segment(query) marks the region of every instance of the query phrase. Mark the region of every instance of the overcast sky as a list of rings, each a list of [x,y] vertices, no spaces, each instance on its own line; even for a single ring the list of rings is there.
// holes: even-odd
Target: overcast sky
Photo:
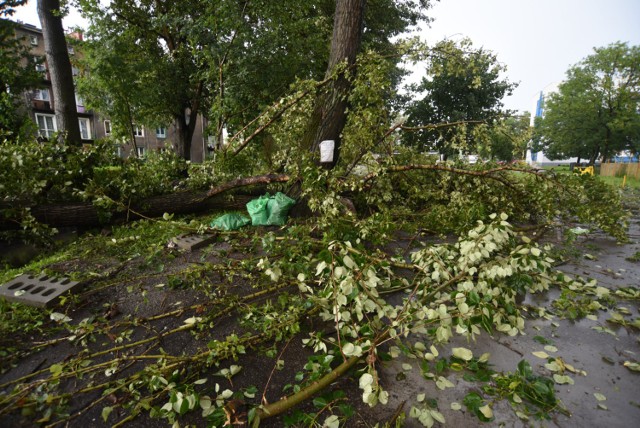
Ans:
[[[507,66],[506,75],[510,81],[521,83],[512,96],[504,100],[505,106],[510,109],[531,111],[534,107],[534,101],[543,88],[563,80],[567,69],[592,53],[592,48],[605,46],[616,41],[625,41],[633,45],[640,45],[640,0],[443,0],[435,3],[429,14],[435,19],[430,28],[423,28],[422,36],[431,44],[443,39],[469,37],[476,47],[482,47],[497,54],[498,60]],[[36,0],[30,0],[28,5],[20,8],[13,18],[39,26],[36,9]],[[75,14],[65,20],[65,27],[80,25],[79,16]]]

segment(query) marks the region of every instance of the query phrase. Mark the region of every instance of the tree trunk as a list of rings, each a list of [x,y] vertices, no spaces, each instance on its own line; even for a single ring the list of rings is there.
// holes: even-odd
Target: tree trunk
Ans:
[[[61,143],[65,140],[73,144],[80,145],[82,141],[79,127],[75,97],[75,90],[71,65],[68,53],[67,45],[62,23],[60,8],[60,0],[38,0],[37,7],[39,19],[42,27],[46,55],[52,87],[55,114]]]
[[[176,128],[178,139],[176,150],[178,155],[187,161],[191,161],[191,150],[193,134],[194,134],[197,120],[198,111],[197,107],[195,108],[188,107],[183,109],[183,114],[176,118]]]
[[[341,133],[346,123],[346,117],[347,99],[350,88],[350,82],[342,72],[324,94],[317,98],[305,138],[305,143],[309,146],[311,151],[318,152],[321,141],[334,140],[335,144],[333,161],[326,166],[333,169],[339,158],[341,139]],[[366,0],[337,0],[330,54],[326,75],[326,77],[330,77],[340,63],[346,62],[347,66],[353,66],[360,47],[363,28],[364,12]]]

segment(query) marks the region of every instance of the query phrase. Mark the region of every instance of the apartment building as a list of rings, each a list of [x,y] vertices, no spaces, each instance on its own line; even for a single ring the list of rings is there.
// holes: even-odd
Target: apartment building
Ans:
[[[16,37],[29,47],[30,53],[36,61],[36,68],[42,75],[42,80],[40,86],[24,94],[24,102],[31,118],[37,126],[39,135],[43,140],[51,138],[58,129],[54,112],[55,104],[45,53],[44,41],[42,31],[35,26],[18,21],[18,25],[16,29]],[[177,139],[175,126],[170,123],[163,126],[152,128],[131,124],[135,138],[135,145],[130,141],[124,141],[118,147],[118,154],[123,157],[131,156],[136,152],[138,156],[143,156],[153,151],[158,151],[172,148],[173,142]],[[112,123],[109,118],[85,107],[83,99],[76,94],[76,101],[81,137],[85,144],[90,144],[97,139],[109,137],[112,133]],[[212,147],[206,136],[206,120],[199,114],[191,146],[191,161],[196,162],[202,162],[211,151]],[[69,49],[72,65],[75,56],[79,54],[70,45]],[[82,40],[82,33],[72,33],[67,36]],[[78,71],[74,66],[73,71],[75,77]]]

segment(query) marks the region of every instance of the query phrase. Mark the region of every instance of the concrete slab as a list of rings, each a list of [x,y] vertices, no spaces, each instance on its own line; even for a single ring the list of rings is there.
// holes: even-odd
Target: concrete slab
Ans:
[[[64,293],[71,290],[80,284],[79,282],[70,280],[69,278],[55,278],[44,275],[38,276],[27,274],[23,274],[0,286],[0,296],[11,302],[19,302],[29,306],[40,307],[47,307],[53,304],[54,300]]]
[[[179,247],[187,251],[193,251],[200,248],[207,246],[216,241],[218,235],[210,235],[185,234],[179,236],[172,239],[175,244]]]

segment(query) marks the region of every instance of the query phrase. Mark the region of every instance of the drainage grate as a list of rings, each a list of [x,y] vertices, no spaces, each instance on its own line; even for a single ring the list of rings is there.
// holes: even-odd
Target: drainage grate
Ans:
[[[216,241],[217,237],[216,235],[204,235],[188,234],[186,235],[181,235],[177,237],[173,238],[173,242],[179,247],[188,251],[192,251],[206,246]]]
[[[23,274],[0,286],[0,296],[9,301],[22,303],[30,306],[41,307],[47,307],[59,296],[77,286],[79,282],[71,280],[67,278],[54,278],[44,275],[38,277],[33,275]]]

